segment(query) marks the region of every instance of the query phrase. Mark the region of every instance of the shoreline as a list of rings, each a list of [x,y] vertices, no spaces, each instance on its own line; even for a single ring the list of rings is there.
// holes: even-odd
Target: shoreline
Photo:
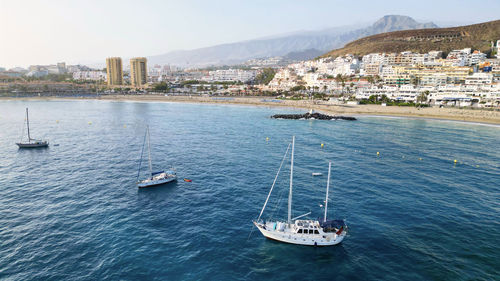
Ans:
[[[297,100],[277,100],[273,97],[213,97],[191,96],[137,95],[106,95],[97,97],[0,97],[0,101],[5,100],[92,100],[119,101],[158,102],[171,102],[205,104],[223,104],[274,107],[281,107],[308,110],[312,109],[316,111],[331,115],[344,115],[382,117],[386,116],[444,120],[500,125],[500,111],[459,108],[443,108],[431,107],[423,108],[373,105],[339,105],[321,101]]]

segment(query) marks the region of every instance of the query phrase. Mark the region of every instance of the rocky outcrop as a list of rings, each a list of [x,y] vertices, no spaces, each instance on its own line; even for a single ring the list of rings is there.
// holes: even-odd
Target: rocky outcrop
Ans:
[[[306,113],[304,114],[278,114],[271,116],[271,118],[280,119],[307,119],[328,120],[346,120],[351,121],[358,120],[354,117],[342,116],[332,116],[324,114],[318,113]]]

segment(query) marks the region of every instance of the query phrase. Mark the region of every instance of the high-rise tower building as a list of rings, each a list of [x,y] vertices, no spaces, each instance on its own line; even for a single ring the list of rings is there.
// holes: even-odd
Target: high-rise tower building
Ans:
[[[146,85],[147,83],[147,59],[144,57],[139,57],[137,58],[132,58],[130,61],[130,75],[131,85],[134,87],[142,87]]]
[[[111,57],[106,59],[107,81],[108,86],[115,85],[122,85],[123,83],[123,74],[122,61],[120,57]]]

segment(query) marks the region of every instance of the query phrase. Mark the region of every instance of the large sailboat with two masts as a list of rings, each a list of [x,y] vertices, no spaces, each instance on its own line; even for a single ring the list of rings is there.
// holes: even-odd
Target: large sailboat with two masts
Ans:
[[[344,220],[339,219],[335,220],[327,220],[328,200],[328,196],[330,181],[331,161],[329,165],[324,213],[324,217],[317,220],[298,219],[311,214],[309,213],[292,218],[293,173],[294,151],[295,138],[293,136],[291,146],[292,148],[291,156],[290,185],[288,203],[288,219],[281,221],[262,221],[261,217],[265,209],[270,197],[282,166],[290,147],[289,145],[281,163],[280,167],[272,185],[266,200],[257,220],[254,221],[254,224],[265,237],[277,241],[294,244],[314,246],[329,246],[341,243],[347,234],[347,226]]]
[[[44,140],[31,138],[29,120],[28,108],[26,108],[26,115],[27,133],[27,137],[28,137],[27,141],[23,141],[24,134],[24,132],[22,136],[20,142],[15,144],[20,148],[37,148],[48,147],[49,143],[47,140]]]
[[[143,145],[141,153],[141,157],[139,167],[137,178],[137,186],[140,188],[155,186],[165,184],[177,180],[177,176],[175,170],[171,169],[169,170],[153,172],[152,167],[151,153],[150,140],[149,126],[148,126],[145,133]],[[149,173],[147,178],[139,181],[139,179],[141,168],[142,158],[144,150],[144,146],[147,141],[148,153],[148,159]]]

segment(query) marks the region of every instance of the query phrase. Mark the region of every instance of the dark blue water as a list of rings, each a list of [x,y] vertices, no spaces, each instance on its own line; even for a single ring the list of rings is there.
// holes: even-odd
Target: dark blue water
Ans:
[[[440,121],[362,117],[357,122],[337,121],[275,120],[268,118],[271,114],[294,111],[284,109],[164,103],[132,103],[93,101],[2,101],[0,108],[0,279],[23,280],[148,280],[291,280],[295,279],[364,280],[499,280],[500,269],[500,128],[496,127]],[[267,240],[253,230],[251,220],[258,216],[292,134],[296,136],[296,160],[293,215],[312,211],[310,218],[320,217],[327,176],[311,177],[312,172],[327,173],[328,161],[334,161],[329,217],[346,218],[351,232],[341,245],[322,248],[289,245]],[[135,183],[145,124],[150,124],[154,167],[158,169],[174,165],[181,179],[178,183],[147,190],[138,190]],[[33,136],[49,138],[51,147],[39,150],[18,150],[14,143],[21,138],[24,108],[29,106]],[[286,165],[263,217],[285,218],[289,171]],[[182,178],[192,179],[192,183],[183,182]]]

